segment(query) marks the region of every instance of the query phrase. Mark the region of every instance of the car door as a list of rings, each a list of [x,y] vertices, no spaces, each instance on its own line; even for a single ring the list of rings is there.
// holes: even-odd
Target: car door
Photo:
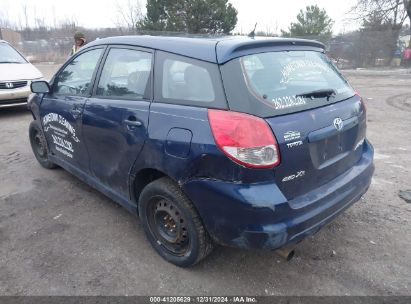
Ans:
[[[101,47],[84,51],[73,58],[61,69],[54,79],[51,90],[43,99],[41,104],[40,111],[44,132],[52,155],[77,168],[85,172],[89,172],[89,161],[83,138],[82,129],[82,114],[85,102],[90,96],[93,82],[99,62],[105,49]]]
[[[90,165],[91,173],[102,183],[126,198],[129,194],[129,173],[143,145],[146,138],[152,89],[151,83],[152,76],[153,52],[147,49],[113,46],[108,49],[102,64],[92,98],[88,99],[85,106],[83,116],[83,132],[86,144],[90,157]]]

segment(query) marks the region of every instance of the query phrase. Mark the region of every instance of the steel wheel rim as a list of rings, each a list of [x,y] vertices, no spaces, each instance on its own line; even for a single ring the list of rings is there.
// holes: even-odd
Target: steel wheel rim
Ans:
[[[35,131],[35,133],[33,137],[33,142],[37,155],[42,159],[46,159],[47,155],[47,153],[42,140],[41,136],[38,131]]]
[[[169,200],[163,197],[155,197],[150,200],[148,208],[148,222],[151,233],[155,238],[157,243],[165,249],[171,254],[180,256],[183,255],[189,251],[190,243],[186,221],[183,217],[181,210]]]

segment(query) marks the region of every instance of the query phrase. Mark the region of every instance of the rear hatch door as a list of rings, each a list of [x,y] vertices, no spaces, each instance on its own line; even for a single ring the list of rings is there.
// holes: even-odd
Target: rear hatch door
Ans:
[[[365,110],[360,98],[328,58],[322,50],[313,50],[302,47],[301,49],[266,51],[262,53],[257,48],[254,53],[230,61],[221,66],[224,84],[229,104],[231,110],[247,113],[264,118],[270,126],[278,141],[281,157],[281,164],[272,170],[278,185],[289,200],[308,192],[330,181],[349,169],[361,158],[362,146],[365,136]]]
[[[365,117],[359,96],[355,96],[347,100],[332,105],[278,117],[272,117],[266,119],[276,136],[279,145],[281,157],[281,165],[275,169],[275,177],[278,185],[288,199],[292,199],[308,192],[330,181],[352,167],[362,156],[362,146],[365,136]]]

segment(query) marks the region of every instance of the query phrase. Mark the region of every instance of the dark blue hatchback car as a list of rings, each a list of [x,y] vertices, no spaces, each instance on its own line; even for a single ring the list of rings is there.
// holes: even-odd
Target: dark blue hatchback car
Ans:
[[[29,133],[34,154],[44,168],[62,167],[102,192],[141,218],[148,240],[162,257],[179,266],[191,266],[208,255],[215,244],[246,248],[278,249],[293,244],[316,232],[362,196],[369,187],[373,171],[373,149],[366,137],[366,109],[362,100],[325,55],[323,44],[313,41],[293,39],[256,39],[245,37],[210,39],[137,36],[101,39],[89,44],[65,63],[50,82],[33,82],[29,107],[34,117]]]

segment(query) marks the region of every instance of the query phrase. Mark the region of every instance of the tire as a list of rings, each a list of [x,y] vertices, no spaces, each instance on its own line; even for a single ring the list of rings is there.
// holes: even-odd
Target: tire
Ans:
[[[154,249],[167,261],[179,267],[188,267],[196,264],[210,254],[214,246],[196,210],[193,205],[177,184],[167,177],[163,177],[148,184],[142,191],[139,202],[139,214],[147,237]]]
[[[57,167],[54,163],[49,160],[48,155],[47,143],[46,141],[40,125],[37,121],[31,121],[29,128],[29,137],[32,150],[37,160],[41,166],[47,169],[53,169]]]

